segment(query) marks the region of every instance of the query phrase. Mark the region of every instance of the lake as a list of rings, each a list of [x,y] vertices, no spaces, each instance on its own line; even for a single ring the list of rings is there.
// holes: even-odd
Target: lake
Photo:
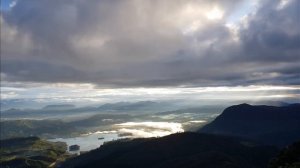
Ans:
[[[76,144],[80,146],[80,150],[79,151],[89,151],[93,149],[95,149],[101,146],[104,142],[116,140],[122,138],[118,136],[118,133],[110,133],[96,132],[94,133],[88,134],[77,137],[71,138],[61,138],[49,139],[49,141],[55,142],[59,141],[62,142],[66,142],[68,146],[68,152],[70,152],[69,150],[69,146],[74,145]],[[100,139],[97,138],[102,138]],[[74,153],[77,153],[78,151],[77,152]],[[71,153],[73,153],[72,151]]]
[[[105,142],[111,141],[123,138],[135,138],[144,137],[144,138],[165,136],[171,134],[180,132],[184,132],[183,128],[181,123],[171,122],[158,122],[149,121],[145,122],[127,122],[113,125],[114,130],[110,131],[99,131],[82,135],[78,137],[68,138],[63,138],[49,139],[49,141],[56,142],[58,141],[67,143],[68,147],[72,145],[80,145],[80,151],[67,151],[73,153],[78,153],[82,151],[89,151],[97,148],[101,146]],[[123,136],[118,136],[123,133]],[[191,122],[196,122],[195,120]]]

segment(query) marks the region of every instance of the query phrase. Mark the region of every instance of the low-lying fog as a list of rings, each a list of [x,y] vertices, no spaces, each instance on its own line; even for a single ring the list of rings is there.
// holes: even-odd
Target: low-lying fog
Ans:
[[[130,117],[117,118],[112,116],[107,116],[108,118],[102,118],[102,122],[106,124],[105,126],[95,127],[89,130],[93,130],[74,138],[56,139],[58,141],[63,141],[70,145],[78,144],[78,145],[82,146],[80,151],[84,151],[93,149],[98,147],[105,142],[122,138],[140,138],[159,137],[164,136],[175,133],[194,130],[198,129],[206,123],[210,121],[216,117],[221,111],[221,110],[212,109],[208,110],[208,108],[200,108],[196,109],[185,109],[165,112],[161,112],[153,114],[134,115],[130,115]],[[97,138],[102,137],[99,139]]]
[[[88,151],[97,148],[103,144],[104,142],[111,141],[123,138],[141,138],[158,137],[165,136],[171,134],[181,132],[185,132],[181,123],[169,122],[124,122],[126,123],[115,124],[111,127],[116,130],[102,131],[90,132],[77,137],[69,138],[62,138],[48,139],[51,141],[61,141],[66,142],[68,146],[75,145],[75,144],[80,146],[80,151]]]

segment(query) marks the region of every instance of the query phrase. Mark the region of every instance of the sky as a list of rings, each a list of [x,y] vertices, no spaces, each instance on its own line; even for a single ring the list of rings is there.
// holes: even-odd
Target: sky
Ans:
[[[209,99],[238,100],[269,98],[274,100],[283,99],[299,100],[300,94],[300,1],[296,0],[151,0],[92,0],[88,1],[80,0],[1,0],[1,100],[26,99],[50,102],[92,102],[131,101],[149,99],[165,100],[170,99],[185,99],[205,100]]]

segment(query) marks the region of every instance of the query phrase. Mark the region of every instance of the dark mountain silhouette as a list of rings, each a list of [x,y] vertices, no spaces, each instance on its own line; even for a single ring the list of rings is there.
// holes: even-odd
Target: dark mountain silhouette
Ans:
[[[183,168],[181,167],[190,168],[198,167],[205,168],[261,168],[266,167],[270,158],[276,154],[277,150],[276,148],[268,146],[258,146],[250,142],[229,137],[205,134],[194,133],[190,133],[181,133],[159,138],[139,139],[114,141],[106,144],[97,149],[69,160],[62,165],[62,167],[70,167],[85,168],[94,167],[117,168],[117,167],[124,168]]]
[[[219,134],[223,135],[238,136],[248,138],[262,142],[268,144],[272,144],[280,146],[284,146],[289,144],[295,141],[300,139],[300,104],[293,104],[286,106],[278,107],[261,105],[259,106],[254,106],[246,104],[242,104],[240,105],[232,106],[225,109],[221,115],[217,117],[214,121],[200,129],[199,132],[206,133]]]

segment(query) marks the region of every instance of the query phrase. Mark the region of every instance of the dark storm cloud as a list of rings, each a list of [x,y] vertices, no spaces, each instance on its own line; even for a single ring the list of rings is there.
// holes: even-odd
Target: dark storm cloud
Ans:
[[[240,31],[241,39],[243,48],[245,53],[247,53],[247,57],[249,61],[255,60],[259,61],[274,62],[292,62],[300,60],[300,18],[299,12],[300,8],[300,2],[295,0],[289,2],[283,9],[277,9],[281,1],[270,1],[264,2],[255,15],[249,17],[248,26]]]
[[[205,86],[267,84],[300,84],[299,78],[300,60],[300,35],[299,18],[300,2],[296,0],[291,0],[284,6],[280,7],[280,1],[269,0],[261,1],[257,11],[248,15],[241,23],[236,23],[236,28],[226,26],[227,18],[231,15],[231,11],[240,10],[238,5],[240,1],[196,1],[192,0],[184,1],[126,1],[94,0],[90,1],[70,0],[63,1],[33,0],[29,2],[21,0],[12,9],[1,13],[1,55],[2,67],[1,71],[5,76],[5,80],[12,81],[24,81],[54,83],[59,82],[82,83],[94,83],[100,86],[122,87],[157,86]],[[223,18],[214,20],[206,19],[205,14],[217,6],[223,11]]]

